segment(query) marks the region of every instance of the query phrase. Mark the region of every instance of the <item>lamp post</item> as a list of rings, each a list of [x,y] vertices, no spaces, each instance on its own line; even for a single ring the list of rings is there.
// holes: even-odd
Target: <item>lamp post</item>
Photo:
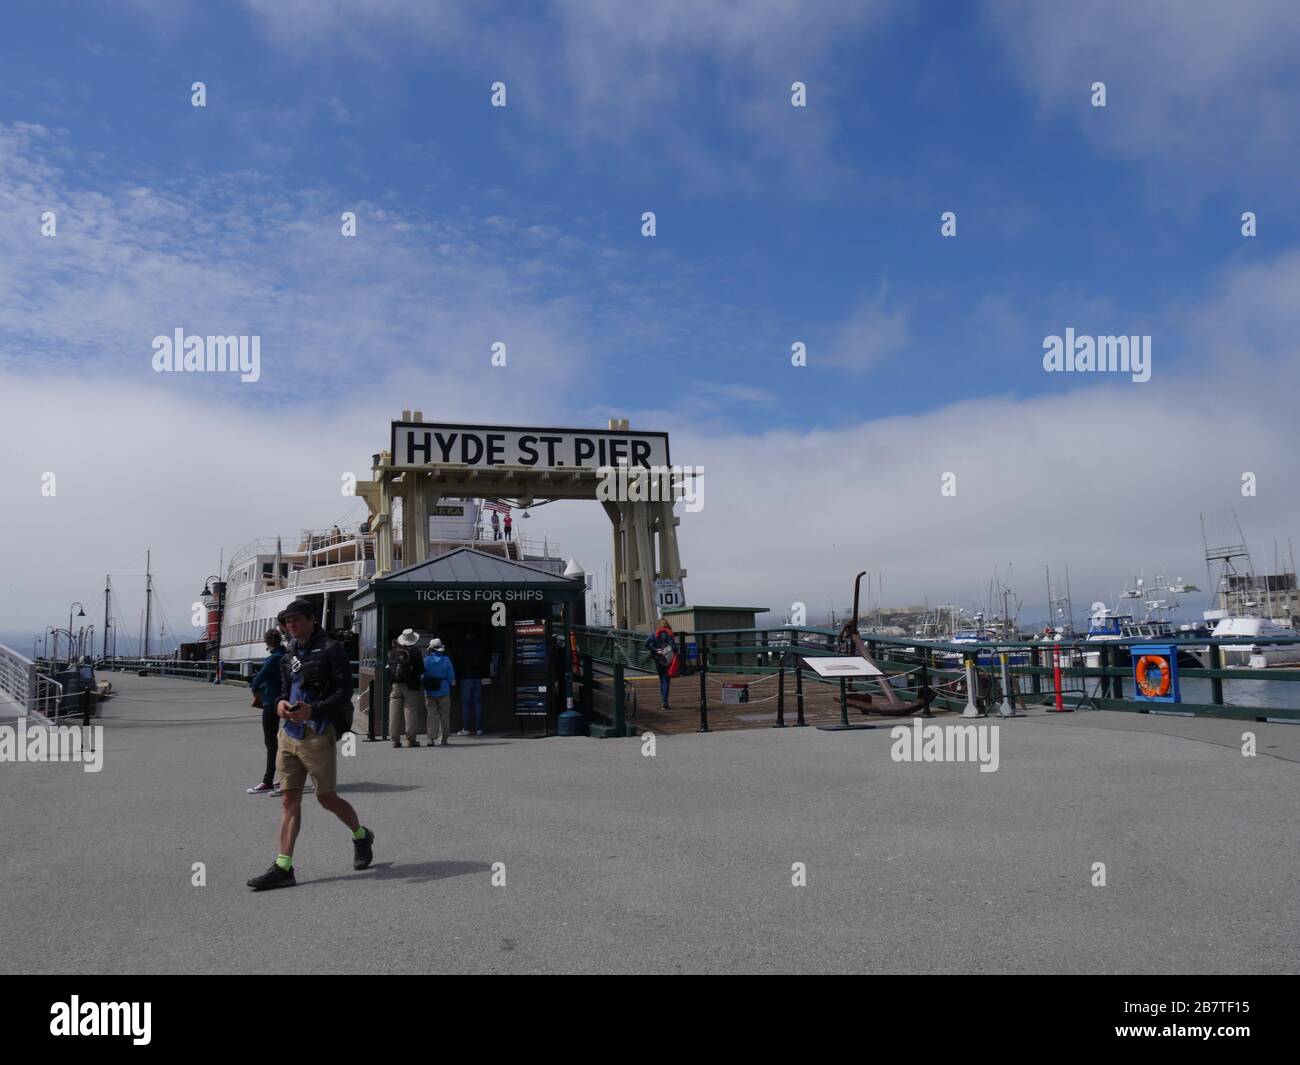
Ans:
[[[69,659],[71,660],[74,636],[71,630],[67,630],[55,627],[51,627],[49,630],[54,637],[54,646],[52,660],[56,669],[59,661],[58,650],[58,644],[60,635],[66,635],[68,639],[68,649]]]
[[[79,601],[75,601],[70,605],[69,612],[68,628],[69,640],[69,660],[70,664],[73,655],[72,614],[72,607],[78,608],[78,617],[85,617],[84,607]]]

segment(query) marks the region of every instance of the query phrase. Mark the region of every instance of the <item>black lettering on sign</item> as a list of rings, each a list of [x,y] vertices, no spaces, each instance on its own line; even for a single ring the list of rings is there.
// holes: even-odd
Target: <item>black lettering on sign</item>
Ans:
[[[562,437],[556,436],[543,436],[539,438],[547,447],[547,466],[556,466],[555,451],[556,444],[562,442]]]
[[[456,439],[457,434],[453,432],[444,437],[443,433],[436,433],[435,435],[441,454],[441,462],[446,463],[451,463],[451,451]]]
[[[609,443],[610,465],[617,465],[621,460],[626,462],[627,456],[627,441],[622,439],[611,439]]]
[[[581,465],[586,460],[594,456],[596,448],[594,441],[587,437],[577,436],[574,441],[575,455],[575,465]]]
[[[431,434],[427,431],[422,434],[408,432],[408,449],[405,464],[415,464],[416,460],[415,456],[417,452],[423,452],[423,463],[431,462]]]
[[[488,449],[487,465],[491,465],[504,464],[504,445],[505,435],[492,433],[487,435]]]
[[[632,454],[630,464],[649,468],[650,464],[648,460],[651,452],[651,445],[649,441],[635,439],[631,442]]]
[[[521,464],[529,466],[535,465],[538,460],[538,454],[535,445],[537,441],[537,437],[533,435],[525,435],[520,437],[518,442],[521,455]]]
[[[478,463],[484,451],[484,445],[481,438],[468,434],[462,434],[461,462],[466,465],[474,465]]]

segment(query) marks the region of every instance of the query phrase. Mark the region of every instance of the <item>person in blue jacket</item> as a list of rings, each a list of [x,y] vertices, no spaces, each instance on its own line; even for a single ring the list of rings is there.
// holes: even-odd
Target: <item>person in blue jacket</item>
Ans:
[[[281,694],[282,675],[281,660],[285,653],[280,632],[272,628],[265,634],[265,642],[269,653],[263,665],[250,683],[251,689],[261,697],[263,734],[266,751],[266,766],[264,776],[260,783],[246,789],[248,794],[265,794],[277,792],[278,788],[274,778],[278,742],[279,718],[276,712],[276,706]]]
[[[444,644],[439,638],[430,639],[425,660],[424,689],[428,723],[428,745],[433,747],[440,726],[441,732],[441,745],[448,745],[451,715],[451,687],[457,682],[451,659],[446,653]]]

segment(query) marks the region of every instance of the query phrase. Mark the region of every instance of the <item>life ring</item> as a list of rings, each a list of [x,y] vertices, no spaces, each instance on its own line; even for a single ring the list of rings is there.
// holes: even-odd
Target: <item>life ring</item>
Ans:
[[[1171,686],[1171,670],[1169,662],[1166,658],[1156,655],[1143,655],[1138,660],[1135,667],[1135,680],[1143,695],[1149,698],[1167,695]],[[1159,684],[1151,684],[1149,677],[1149,669],[1154,666],[1160,672]]]

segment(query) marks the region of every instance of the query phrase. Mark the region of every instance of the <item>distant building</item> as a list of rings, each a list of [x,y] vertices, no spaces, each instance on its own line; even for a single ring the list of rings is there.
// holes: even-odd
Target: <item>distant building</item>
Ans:
[[[1221,578],[1218,596],[1218,606],[1233,615],[1257,615],[1280,619],[1291,619],[1294,624],[1300,624],[1300,594],[1294,573],[1268,574],[1246,574],[1228,573]]]

